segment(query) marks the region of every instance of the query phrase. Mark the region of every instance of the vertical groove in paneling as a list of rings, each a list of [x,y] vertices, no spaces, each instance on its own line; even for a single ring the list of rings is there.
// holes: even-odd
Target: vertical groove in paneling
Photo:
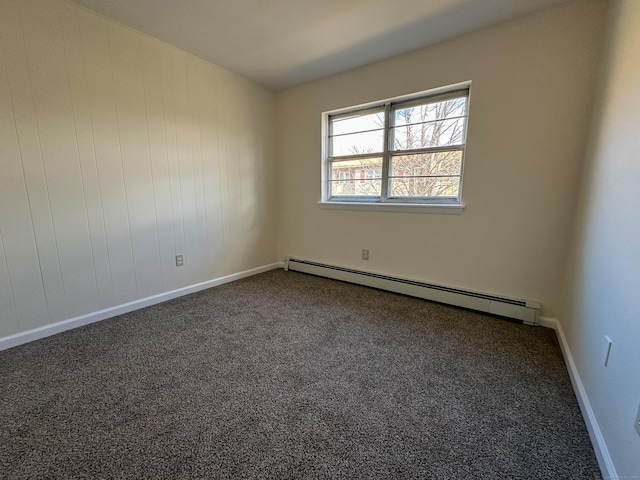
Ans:
[[[194,177],[197,186],[196,190],[197,194],[200,225],[200,229],[199,242],[201,246],[201,277],[206,279],[207,273],[211,271],[210,264],[211,264],[210,251],[207,245],[207,239],[210,238],[209,229],[206,212],[207,205],[207,198],[205,186],[205,158],[203,144],[204,138],[209,135],[209,126],[206,120],[203,116],[201,107],[205,100],[202,85],[205,77],[205,73],[202,64],[193,59],[190,63],[192,71],[193,94],[192,101],[194,115],[198,120],[198,133],[196,141],[196,160],[195,169],[197,173]]]
[[[255,233],[253,227],[253,213],[258,209],[254,199],[255,191],[255,187],[253,184],[255,168],[253,164],[255,156],[251,146],[252,145],[251,122],[251,113],[253,105],[251,96],[239,94],[237,99],[238,105],[238,150],[240,173],[239,172],[238,184],[240,200],[240,226],[242,230],[241,236],[243,239],[243,252],[255,247]],[[242,82],[241,80],[239,87],[243,87]]]
[[[45,157],[38,119],[36,101],[36,96],[34,90],[34,80],[29,63],[29,56],[24,31],[28,29],[23,22],[24,12],[19,8],[18,18],[21,32],[21,42],[24,58],[24,78],[29,88],[29,100],[32,132],[38,147],[37,156],[33,158],[37,161],[37,174],[34,170],[35,176],[41,177],[38,184],[28,193],[31,201],[33,194],[38,194],[39,187],[41,187],[43,196],[41,200],[42,218],[47,220],[42,222],[46,227],[50,236],[46,241],[48,251],[43,254],[54,260],[57,270],[51,274],[59,278],[59,286],[61,295],[54,291],[53,294],[48,294],[49,289],[56,289],[55,278],[49,277],[49,281],[42,279],[45,283],[45,296],[49,310],[50,319],[54,321],[68,317],[68,310],[65,286],[65,280],[62,274],[62,270],[51,205],[51,197],[45,164]],[[42,261],[43,255],[38,248],[42,269]],[[26,8],[28,4],[21,3],[22,8]],[[52,312],[54,302],[58,307]],[[25,140],[24,144],[31,140]]]
[[[220,100],[221,92],[221,85],[220,70],[216,67],[210,68],[212,76],[212,83],[213,91],[209,90],[211,103],[210,108],[215,134],[215,141],[211,147],[212,156],[215,158],[214,171],[215,176],[212,180],[209,187],[214,193],[215,202],[212,206],[212,214],[216,220],[215,242],[215,247],[213,251],[213,256],[214,268],[218,275],[222,275],[224,271],[224,266],[222,260],[226,251],[225,240],[225,229],[223,209],[222,172],[222,157],[220,148],[221,136]]]
[[[209,77],[211,70],[207,64],[200,64],[201,71],[199,76],[200,82],[197,98],[200,100],[197,105],[199,110],[199,116],[205,127],[204,135],[201,135],[200,143],[201,153],[201,167],[202,173],[201,180],[202,184],[205,232],[204,232],[207,263],[207,272],[214,272],[214,269],[212,244],[214,240],[213,227],[214,223],[209,212],[213,192],[207,188],[207,184],[212,176],[212,171],[215,160],[207,153],[215,135],[214,126],[210,116],[211,110],[208,94],[209,89],[213,89],[213,85],[209,83]]]
[[[184,213],[180,183],[180,175],[177,138],[174,93],[175,88],[173,74],[172,49],[165,45],[160,45],[161,72],[162,84],[162,97],[163,107],[169,181],[172,210],[174,233],[175,254],[184,254],[185,250],[184,223]],[[177,270],[178,287],[186,285],[187,279],[184,273],[184,267]]]
[[[228,107],[229,95],[225,72],[220,72],[220,93],[218,105],[219,131],[219,145],[221,173],[220,180],[222,220],[223,238],[223,243],[225,255],[221,260],[221,266],[223,274],[229,273],[233,251],[233,244],[231,240],[230,217],[229,182],[228,163],[229,165],[228,150],[229,124],[228,121]]]
[[[128,30],[119,32],[115,25],[109,29],[111,59],[114,70],[114,89],[121,150],[121,159],[129,217],[131,227],[131,238],[136,276],[138,295],[143,298],[162,292],[162,287],[160,262],[152,183],[147,120],[144,99],[143,74],[138,34]]]
[[[62,278],[67,318],[97,310],[99,304],[91,251],[91,245],[79,163],[71,98],[66,69],[66,63],[59,11],[47,0],[26,0],[20,3],[23,9],[26,53],[35,109],[35,118],[42,154],[42,160],[53,228],[53,235]]]
[[[139,297],[139,290],[136,258],[132,233],[130,207],[129,196],[127,190],[127,181],[126,183],[122,146],[122,137],[116,90],[116,84],[115,80],[116,74],[114,67],[112,40],[112,30],[118,28],[117,25],[107,24],[105,29],[107,38],[107,55],[111,82],[110,89],[111,96],[113,100],[113,105],[115,116],[116,133],[118,150],[119,170],[124,196],[124,208],[123,212],[126,220],[129,247],[131,254],[133,266],[132,272],[135,290],[134,298]]]
[[[221,255],[220,244],[221,216],[219,214],[219,171],[219,160],[217,152],[217,146],[218,138],[215,96],[217,89],[215,72],[214,68],[208,65],[203,65],[203,71],[198,98],[201,100],[199,104],[199,115],[206,127],[205,134],[201,137],[202,159],[202,186],[204,195],[206,240],[208,269],[215,275],[220,275],[217,258]]]
[[[214,115],[215,123],[216,141],[214,147],[216,149],[212,152],[215,157],[216,169],[217,174],[216,181],[212,183],[212,188],[216,188],[218,201],[217,210],[219,217],[219,221],[217,231],[217,244],[219,253],[214,260],[216,272],[221,276],[226,272],[225,257],[224,253],[228,251],[227,231],[225,194],[226,178],[226,156],[223,145],[224,141],[224,133],[222,130],[222,125],[224,121],[222,114],[222,108],[224,96],[223,81],[220,70],[214,67],[213,75],[215,83],[214,100],[211,107]]]
[[[83,196],[85,203],[95,280],[100,308],[106,308],[114,303],[113,287],[105,227],[102,199],[96,161],[95,145],[83,57],[82,44],[80,38],[80,24],[77,10],[67,2],[61,2],[62,11],[63,35],[65,47],[67,74],[73,111],[76,137],[76,144],[78,151],[78,161],[82,180]]]
[[[193,57],[187,56],[187,66],[188,103],[189,115],[193,122],[193,127],[191,133],[191,166],[193,173],[192,177],[195,205],[196,244],[198,248],[196,262],[197,270],[196,274],[200,281],[206,281],[208,272],[207,266],[206,231],[206,219],[204,209],[204,190],[202,184],[203,171],[202,166],[202,138],[204,125],[203,125],[199,110],[200,99],[198,86],[199,68],[200,63]]]
[[[119,305],[137,298],[132,249],[121,165],[117,120],[113,95],[113,84],[107,32],[108,23],[84,11],[80,11],[80,38],[88,96],[88,102],[95,149],[96,167],[101,198],[102,214],[104,223],[114,302]]]
[[[100,290],[98,283],[98,274],[96,270],[96,256],[94,250],[93,240],[94,236],[91,225],[89,213],[89,204],[86,187],[87,183],[86,173],[83,169],[81,155],[78,114],[74,93],[74,87],[71,76],[69,63],[72,55],[69,49],[68,41],[65,37],[66,29],[66,20],[68,16],[64,10],[60,11],[66,4],[56,3],[59,23],[61,31],[63,54],[65,62],[65,74],[68,91],[68,95],[71,105],[73,131],[75,135],[75,146],[77,157],[77,165],[80,175],[81,196],[83,201],[84,209],[84,221],[86,222],[88,234],[88,247],[90,255],[90,264],[92,268],[95,287],[96,301],[92,309],[100,308],[103,303],[101,299]]]
[[[230,257],[233,265],[242,261],[244,239],[242,236],[242,197],[240,191],[241,186],[240,181],[240,165],[242,161],[239,152],[239,142],[238,107],[239,103],[238,94],[238,86],[237,82],[229,82],[227,91],[229,99],[227,106],[228,124],[227,147],[228,154],[227,158],[231,160],[227,165],[230,217],[232,220],[230,223],[230,233],[233,240],[231,247]]]
[[[9,203],[10,198],[5,198],[6,193],[5,189],[9,186],[4,183],[8,181],[14,182],[17,178],[9,172],[8,164],[10,159],[4,160],[10,155],[3,147],[4,141],[0,146],[0,169],[0,306],[0,337],[10,335],[19,331],[18,317],[9,268],[7,261],[7,254],[2,237],[2,227],[7,228],[8,220],[4,211],[5,205]],[[0,134],[9,136],[12,129],[11,121],[8,117],[10,103],[8,99],[6,83],[6,73],[4,63],[4,55],[2,47],[2,38],[0,38]]]
[[[161,58],[160,45],[145,37],[140,38],[144,67],[143,77],[147,118],[152,179],[153,179],[157,224],[158,241],[161,259],[164,288],[169,290],[177,288],[179,284],[174,259],[176,253],[175,218],[170,179],[170,172],[168,162],[168,146],[165,107],[163,97],[162,62]]]
[[[2,236],[2,232],[0,229],[0,305],[3,305],[0,309],[0,337],[7,336],[16,333],[20,330],[18,320],[12,284],[7,262],[7,257]]]
[[[195,208],[195,192],[193,186],[192,141],[191,136],[193,124],[189,109],[189,99],[187,73],[187,55],[180,51],[173,49],[171,53],[174,88],[174,109],[176,124],[177,156],[181,201],[183,212],[183,228],[185,264],[183,268],[188,278],[194,278],[197,274],[197,222]]]
[[[7,67],[9,91],[12,101],[21,159],[21,164],[25,180],[27,196],[34,229],[38,264],[49,321],[58,321],[67,317],[66,303],[61,269],[55,237],[50,205],[50,198],[44,168],[41,144],[36,119],[32,80],[29,72],[20,11],[21,3],[9,2],[1,4],[3,8],[1,17],[4,22],[0,34],[3,35],[4,51]],[[37,322],[26,314],[21,320],[21,324],[28,326]]]
[[[64,0],[0,0],[0,254],[0,337],[79,315],[275,261],[275,228],[261,214],[272,209],[271,194],[263,188],[274,174],[270,158],[258,150],[273,121],[273,102],[263,101],[272,94],[228,72],[156,40],[116,24]],[[185,255],[185,267],[175,268],[175,254]]]
[[[49,321],[44,290],[44,286],[38,254],[30,203],[28,198],[25,174],[19,142],[14,107],[9,88],[9,82],[4,53],[4,40],[0,33],[0,226],[0,231],[4,230],[2,246],[6,276],[15,318],[9,309],[4,313],[8,317],[1,321],[0,329],[1,335],[6,335],[38,326]],[[7,18],[0,7],[0,32],[3,31],[2,20]]]
[[[155,130],[157,136],[162,130],[159,125],[151,125],[155,119],[151,119],[151,108],[150,91],[151,87],[149,84],[152,80],[153,74],[149,75],[148,69],[154,67],[148,63],[153,63],[154,52],[153,48],[147,49],[145,54],[145,40],[139,35],[138,41],[141,59],[140,63],[142,71],[142,87],[144,102],[144,110],[146,125],[148,157],[151,185],[153,194],[153,211],[156,228],[156,239],[158,247],[158,261],[160,266],[161,284],[162,291],[166,290],[169,283],[167,277],[168,275],[166,258],[171,256],[170,249],[168,256],[166,245],[161,239],[161,233],[164,223],[161,223],[161,217],[158,212],[158,207],[162,200],[160,193],[160,173],[158,167],[154,173],[154,156],[162,157],[162,153],[157,151],[158,145],[162,145],[162,138],[155,138],[152,142],[152,131]],[[159,100],[156,94],[156,103]],[[159,114],[155,111],[156,116]]]

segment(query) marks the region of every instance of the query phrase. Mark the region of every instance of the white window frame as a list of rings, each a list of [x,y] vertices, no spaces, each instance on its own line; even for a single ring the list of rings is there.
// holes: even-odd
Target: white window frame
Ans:
[[[464,206],[462,199],[466,143],[469,115],[471,82],[467,81],[430,90],[356,106],[323,112],[322,117],[322,166],[321,179],[322,185],[320,207],[327,209],[369,210],[382,211],[432,213],[462,213]],[[331,165],[332,161],[348,160],[354,156],[330,158],[330,121],[336,117],[353,115],[355,113],[362,114],[368,112],[385,111],[384,141],[383,151],[378,154],[370,154],[366,156],[381,156],[383,160],[383,169],[381,194],[379,197],[361,196],[350,196],[330,197]],[[430,147],[413,150],[391,150],[392,111],[405,107],[414,103],[418,104],[433,101],[439,101],[459,97],[461,92],[467,95],[466,118],[461,145],[442,147]],[[388,191],[390,160],[392,155],[400,153],[426,153],[442,151],[458,150],[462,152],[462,158],[459,188],[457,197],[388,197]]]

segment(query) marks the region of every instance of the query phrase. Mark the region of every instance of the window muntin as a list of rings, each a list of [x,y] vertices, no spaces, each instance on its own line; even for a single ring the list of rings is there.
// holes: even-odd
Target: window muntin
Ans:
[[[398,99],[388,101],[381,105],[327,115],[327,182],[324,201],[350,201],[376,203],[460,204],[464,155],[468,114],[469,87],[465,86],[436,94],[428,94],[408,100]]]

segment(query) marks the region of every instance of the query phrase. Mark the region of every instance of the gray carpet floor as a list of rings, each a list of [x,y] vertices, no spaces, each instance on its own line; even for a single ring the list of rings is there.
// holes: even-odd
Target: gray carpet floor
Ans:
[[[0,352],[0,479],[263,479],[334,478],[357,479],[600,479],[600,474],[554,332],[430,302],[279,269]]]

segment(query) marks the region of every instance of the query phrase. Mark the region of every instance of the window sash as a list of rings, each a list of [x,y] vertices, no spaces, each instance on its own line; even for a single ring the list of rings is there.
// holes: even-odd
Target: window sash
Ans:
[[[408,100],[390,101],[377,105],[327,115],[326,160],[326,201],[378,203],[456,204],[461,202],[464,161],[468,123],[469,99],[469,86],[439,93],[412,98]],[[433,104],[458,98],[465,98],[464,115],[413,123],[410,125],[421,125],[446,120],[464,118],[464,124],[460,143],[440,146],[435,146],[407,149],[393,149],[392,145],[394,128],[401,128],[409,125],[394,125],[395,111],[417,106]],[[441,152],[452,152],[457,151],[462,152],[460,171],[458,175],[439,175],[407,176],[403,178],[431,178],[446,177],[459,179],[457,197],[433,196],[429,197],[419,196],[394,196],[391,191],[391,179],[402,178],[391,174],[391,157],[399,155],[422,155]],[[336,137],[365,132],[374,131],[382,129],[372,129],[333,135],[333,122],[345,118],[367,115],[376,113],[384,113],[383,144],[383,151],[349,155],[332,155],[333,144],[332,139]],[[382,168],[381,189],[379,196],[345,195],[340,194],[334,195],[332,188],[337,181],[332,179],[332,169],[335,162],[372,158],[373,157],[382,157],[383,163]]]

